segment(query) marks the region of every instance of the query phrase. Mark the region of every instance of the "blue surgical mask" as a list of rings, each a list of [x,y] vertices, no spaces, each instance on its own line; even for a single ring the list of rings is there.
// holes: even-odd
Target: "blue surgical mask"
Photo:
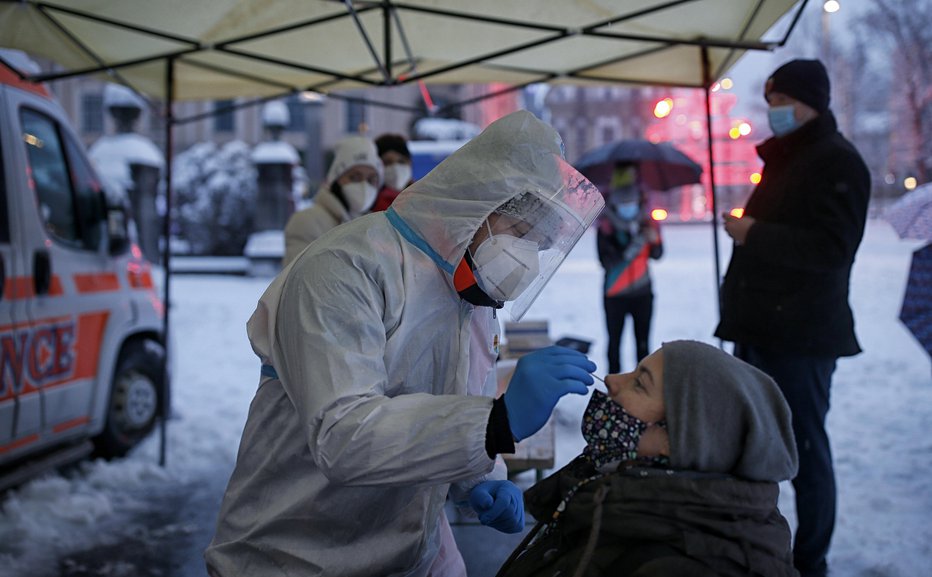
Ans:
[[[795,116],[794,107],[790,105],[772,107],[768,109],[768,119],[770,127],[774,135],[778,137],[783,136],[795,130],[798,126]]]
[[[637,202],[626,202],[624,203],[619,203],[616,207],[616,214],[624,220],[632,220],[638,216],[640,209]]]

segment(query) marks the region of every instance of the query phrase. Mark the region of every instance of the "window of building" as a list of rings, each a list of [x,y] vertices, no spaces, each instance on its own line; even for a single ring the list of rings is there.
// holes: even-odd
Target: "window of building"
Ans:
[[[233,132],[235,129],[235,112],[231,107],[235,104],[235,100],[216,100],[213,105],[214,117],[214,131],[219,132]]]
[[[346,101],[346,132],[351,133],[355,133],[359,132],[360,128],[366,121],[366,108],[364,103],[353,100]]]
[[[160,136],[165,132],[165,121],[161,107],[158,110],[150,109],[147,115],[148,118],[149,134]]]
[[[291,132],[303,132],[306,130],[305,119],[305,111],[306,103],[297,95],[293,95],[288,98],[286,102],[289,114],[289,123],[285,130]]]
[[[615,138],[615,130],[613,126],[602,126],[601,143],[607,143],[612,142]]]
[[[83,93],[81,99],[81,112],[82,130],[87,133],[103,133],[104,123],[103,97],[101,93]]]

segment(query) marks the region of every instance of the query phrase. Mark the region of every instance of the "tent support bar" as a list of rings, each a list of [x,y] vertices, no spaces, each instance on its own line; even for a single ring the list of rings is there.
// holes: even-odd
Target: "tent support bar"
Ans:
[[[717,195],[715,179],[714,145],[712,124],[711,91],[713,80],[711,76],[711,68],[708,47],[703,46],[701,52],[705,99],[707,135],[708,140],[709,180],[711,203],[713,244],[715,271],[715,291],[717,310],[721,318],[721,298],[720,294],[721,278],[721,267],[720,263],[718,231],[719,226],[718,215]]]
[[[562,38],[565,38],[568,34],[564,32],[550,37],[529,42],[500,51],[453,63],[449,65],[433,69],[428,72],[416,75],[406,78],[406,82],[412,82],[439,75],[454,70],[489,60],[506,56],[539,46],[553,42]]]
[[[786,44],[788,40],[790,35],[795,28],[803,13],[809,0],[802,0],[798,9],[795,15],[782,40],[778,43],[778,47],[782,47]]]
[[[163,281],[164,285],[163,306],[163,338],[165,352],[163,370],[163,395],[159,405],[160,433],[159,465],[164,467],[166,463],[167,441],[167,425],[170,405],[169,382],[169,358],[171,351],[169,335],[171,270],[170,265],[171,251],[170,240],[171,236],[172,184],[172,158],[174,122],[173,108],[175,92],[175,83],[174,72],[175,58],[169,58],[166,62],[165,91],[165,154],[166,158],[165,181],[165,214],[163,218]]]
[[[383,40],[384,66],[387,78],[391,78],[393,73],[392,68],[392,33],[391,25],[393,9],[389,0],[383,0],[383,10],[382,17],[383,23]]]
[[[133,31],[148,35],[165,40],[189,44],[193,47],[201,46],[199,41],[181,36],[154,29],[132,24],[125,22],[112,19],[56,4],[50,4],[43,2],[34,2],[38,9],[42,11],[47,17],[46,11],[54,11],[64,13],[98,23],[108,25],[118,29]]]
[[[356,27],[358,32],[374,61],[383,78],[383,83],[390,83],[391,79],[386,68],[381,61],[364,26],[362,24],[357,13],[354,8],[351,0],[344,0],[344,4]]]
[[[106,64],[95,58],[100,64],[100,66],[75,70],[71,70],[58,73],[52,73],[29,76],[30,82],[46,82],[60,80],[75,77],[104,72],[111,72],[116,76],[115,71],[121,68],[130,67],[160,61],[169,58],[176,58],[180,56],[199,51],[196,49],[186,49],[166,55],[162,54],[154,56]]]
[[[265,56],[260,54],[252,53],[228,47],[216,47],[217,52],[229,54],[248,59],[271,64],[279,66],[323,75],[338,79],[352,81],[371,86],[379,86],[383,83],[367,79],[357,75],[344,74],[334,70],[325,69],[313,66],[305,65]]]

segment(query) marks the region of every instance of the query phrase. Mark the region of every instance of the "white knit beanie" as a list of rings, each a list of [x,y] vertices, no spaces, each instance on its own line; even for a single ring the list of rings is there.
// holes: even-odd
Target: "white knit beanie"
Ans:
[[[327,174],[326,181],[332,183],[354,166],[361,165],[370,166],[377,171],[380,184],[383,180],[383,166],[377,152],[375,144],[369,138],[362,136],[348,136],[336,144],[334,157]]]

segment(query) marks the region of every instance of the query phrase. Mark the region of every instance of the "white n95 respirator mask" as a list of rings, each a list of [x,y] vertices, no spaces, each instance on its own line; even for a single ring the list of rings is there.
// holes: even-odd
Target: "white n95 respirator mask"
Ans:
[[[370,209],[374,203],[378,192],[374,186],[367,182],[353,182],[341,186],[342,192],[347,204],[348,210],[353,216],[360,215]]]
[[[506,234],[492,235],[483,241],[472,256],[475,277],[479,288],[491,298],[500,301],[512,301],[519,297],[538,276],[540,268],[538,243]]]
[[[385,167],[385,171],[384,179],[386,184],[393,189],[399,191],[403,190],[411,179],[412,175],[412,168],[410,164],[400,163],[394,163]]]

